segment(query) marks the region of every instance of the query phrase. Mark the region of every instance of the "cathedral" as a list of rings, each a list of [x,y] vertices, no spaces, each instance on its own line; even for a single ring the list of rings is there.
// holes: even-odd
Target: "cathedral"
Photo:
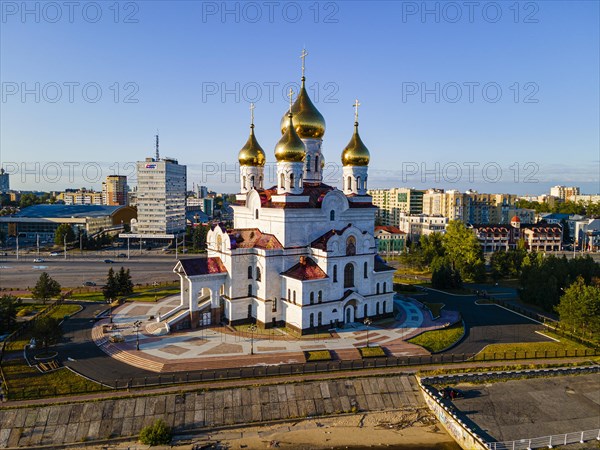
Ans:
[[[207,258],[181,259],[173,270],[181,277],[181,305],[161,318],[167,325],[167,330],[224,322],[229,324],[254,323],[262,327],[284,326],[305,333],[393,315],[393,269],[378,256],[374,234],[375,208],[367,191],[370,154],[359,134],[358,105],[356,100],[354,129],[348,145],[340,152],[343,171],[342,190],[323,183],[324,160],[322,146],[326,128],[324,118],[311,101],[305,88],[304,51],[301,88],[294,102],[290,91],[290,107],[281,120],[281,138],[273,150],[276,161],[276,186],[265,186],[266,155],[255,136],[253,114],[248,138],[238,155],[240,167],[240,186],[234,205],[234,228],[227,229],[221,225],[212,228],[207,237]]]

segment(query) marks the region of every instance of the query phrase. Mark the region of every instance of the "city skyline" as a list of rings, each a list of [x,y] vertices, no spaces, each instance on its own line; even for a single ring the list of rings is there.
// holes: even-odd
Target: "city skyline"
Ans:
[[[255,101],[256,134],[270,165],[274,165],[273,149],[280,136],[279,121],[287,108],[286,83],[300,84],[302,48],[307,48],[306,71],[308,92],[327,122],[323,151],[334,185],[341,170],[340,155],[352,132],[354,99],[361,101],[361,133],[372,151],[371,188],[403,186],[539,194],[558,184],[578,184],[584,193],[600,193],[600,165],[598,124],[598,4],[585,2],[519,3],[518,7],[502,4],[498,19],[491,7],[472,10],[457,2],[454,10],[432,1],[426,8],[415,2],[377,3],[367,10],[354,3],[299,4],[300,18],[296,20],[291,6],[253,16],[250,8],[231,2],[231,12],[216,2],[177,3],[122,3],[119,10],[103,9],[97,22],[91,11],[61,11],[60,21],[52,22],[52,11],[40,7],[39,14],[2,8],[2,96],[0,124],[0,160],[11,174],[12,189],[60,190],[72,186],[98,187],[107,174],[124,174],[134,183],[135,162],[153,154],[154,133],[160,128],[163,155],[176,158],[189,167],[188,183],[205,184],[220,192],[236,192],[235,152],[244,144],[250,120],[249,103]],[[388,40],[383,36],[386,29],[398,25],[397,32]],[[287,38],[290,29],[300,34],[300,39]],[[136,41],[134,53],[124,43]],[[223,182],[223,164],[228,166]]]

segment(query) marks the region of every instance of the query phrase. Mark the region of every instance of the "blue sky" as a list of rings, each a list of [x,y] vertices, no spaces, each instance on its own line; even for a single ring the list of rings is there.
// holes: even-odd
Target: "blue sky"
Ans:
[[[72,11],[62,2],[50,3],[29,2],[25,12],[21,2],[0,2],[0,80],[3,86],[0,108],[0,160],[12,174],[11,186],[16,189],[63,189],[72,185],[98,188],[102,177],[116,171],[132,175],[130,163],[153,154],[153,135],[160,129],[161,153],[188,165],[188,183],[206,184],[217,191],[235,192],[233,165],[248,135],[249,101],[256,101],[256,134],[270,162],[274,162],[273,149],[280,135],[277,125],[286,109],[285,84],[300,81],[301,49],[307,47],[307,83],[313,100],[327,121],[323,152],[329,165],[327,182],[335,184],[341,152],[352,132],[354,98],[360,99],[360,131],[371,152],[370,187],[412,186],[475,189],[484,192],[544,193],[552,184],[579,184],[585,193],[600,193],[599,1],[481,2],[470,11],[465,2],[272,2],[248,2],[153,1],[115,2],[78,2]]]

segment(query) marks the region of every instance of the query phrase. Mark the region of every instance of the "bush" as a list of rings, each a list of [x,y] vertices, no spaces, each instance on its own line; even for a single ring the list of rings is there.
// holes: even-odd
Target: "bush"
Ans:
[[[158,445],[163,445],[171,443],[172,434],[171,430],[163,420],[158,419],[151,425],[145,427],[141,430],[139,438],[142,444],[151,446]]]
[[[359,347],[358,349],[360,353],[362,358],[380,357],[384,357],[386,356],[385,351],[382,347],[378,346],[373,346],[371,347]]]
[[[312,351],[306,351],[304,352],[306,361],[308,362],[321,361],[327,361],[332,360],[331,352],[328,350],[316,350]]]

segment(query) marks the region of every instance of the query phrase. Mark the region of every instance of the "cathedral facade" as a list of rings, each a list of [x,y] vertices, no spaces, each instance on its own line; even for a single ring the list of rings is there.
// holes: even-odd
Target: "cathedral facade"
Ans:
[[[181,278],[182,305],[162,318],[173,326],[177,317],[183,317],[193,329],[200,324],[222,322],[232,324],[252,322],[264,327],[285,326],[303,333],[362,321],[366,318],[381,318],[393,315],[393,269],[378,256],[374,234],[375,208],[367,192],[369,151],[358,134],[358,100],[356,106],[354,131],[348,144],[341,153],[343,169],[342,190],[323,183],[324,160],[322,150],[326,122],[308,96],[303,72],[301,88],[296,99],[287,112],[281,120],[282,137],[275,146],[276,186],[265,186],[265,153],[257,141],[252,120],[248,140],[239,153],[240,185],[234,206],[234,228],[213,227],[207,237],[207,258],[179,260],[174,270]]]

